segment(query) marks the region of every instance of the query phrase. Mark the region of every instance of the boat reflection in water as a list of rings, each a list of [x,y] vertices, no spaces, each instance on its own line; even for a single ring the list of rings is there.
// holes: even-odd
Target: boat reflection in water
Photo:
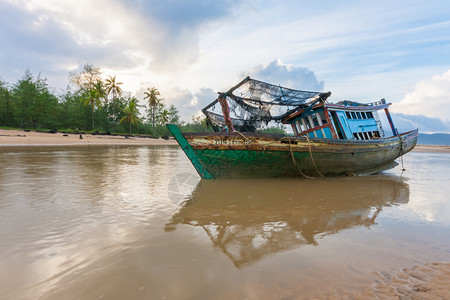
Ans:
[[[166,226],[166,231],[175,230],[180,224],[202,227],[215,246],[228,256],[238,268],[254,263],[266,256],[305,245],[317,245],[322,238],[349,229],[360,226],[369,227],[376,224],[376,219],[383,208],[407,203],[409,199],[409,187],[402,178],[385,175],[373,175],[371,176],[308,180],[288,179],[232,179],[212,181],[208,180],[200,181],[190,197],[172,217]]]

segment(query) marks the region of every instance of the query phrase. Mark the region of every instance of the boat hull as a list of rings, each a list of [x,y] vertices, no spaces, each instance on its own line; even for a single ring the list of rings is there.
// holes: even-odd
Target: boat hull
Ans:
[[[316,139],[266,134],[228,132],[200,133],[180,133],[177,127],[168,126],[202,178],[231,178],[254,177],[312,177],[345,175],[355,173],[372,173],[395,166],[394,160],[413,149],[417,142],[418,130],[409,132],[390,138],[365,141],[332,140],[328,139]]]

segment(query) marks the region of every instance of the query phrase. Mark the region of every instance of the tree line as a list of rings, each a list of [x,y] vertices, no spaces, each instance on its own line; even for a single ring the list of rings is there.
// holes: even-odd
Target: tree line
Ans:
[[[121,87],[123,83],[118,81],[116,76],[108,76],[103,80],[101,69],[87,63],[80,72],[69,73],[69,84],[66,90],[57,96],[48,85],[46,79],[35,75],[29,70],[12,86],[0,79],[0,126],[11,128],[36,129],[55,129],[61,131],[94,131],[118,133],[125,133],[150,134],[154,136],[169,134],[165,124],[170,123],[180,125],[184,131],[207,131],[205,119],[192,117],[192,123],[181,123],[178,109],[173,105],[167,106],[161,97],[159,90],[155,87],[148,88],[144,94],[145,106],[139,105],[139,101],[128,92],[124,92]]]

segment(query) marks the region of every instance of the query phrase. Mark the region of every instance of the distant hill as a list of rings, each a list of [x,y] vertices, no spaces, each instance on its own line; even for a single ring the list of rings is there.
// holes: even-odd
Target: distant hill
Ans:
[[[427,145],[450,145],[450,134],[440,133],[431,134],[419,133],[418,142],[418,144]]]

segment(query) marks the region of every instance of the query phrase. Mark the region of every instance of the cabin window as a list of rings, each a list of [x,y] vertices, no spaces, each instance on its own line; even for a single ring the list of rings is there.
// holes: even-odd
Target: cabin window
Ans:
[[[367,119],[366,113],[365,112],[361,112],[362,119]]]
[[[351,112],[352,118],[353,119],[357,119],[355,112]]]
[[[322,111],[318,113],[319,117],[319,118],[322,122],[322,124],[326,124],[328,123],[325,115],[324,111]]]
[[[306,119],[301,119],[302,124],[304,128],[303,132],[304,131],[307,131],[309,128],[308,124],[310,124],[304,120]]]
[[[312,119],[311,115],[307,117],[309,122],[308,121],[309,125],[310,130],[311,129],[315,127],[314,125],[314,121]]]
[[[373,116],[372,112],[367,112],[367,118],[373,118]]]
[[[302,123],[304,127],[305,125],[305,131],[309,129],[309,124],[308,120],[302,119]]]
[[[358,135],[360,139],[360,140],[364,140],[364,137],[362,133],[360,132],[359,131]]]
[[[291,123],[292,128],[295,135],[298,135],[298,132],[297,127],[295,123]]]
[[[316,113],[316,115],[318,122],[319,126],[322,126],[323,125],[321,117],[319,113]]]
[[[345,112],[347,117],[347,119],[352,119],[350,113],[351,112]]]
[[[303,132],[304,131],[302,127],[302,123],[299,121],[295,122],[296,125],[297,123],[298,132]]]
[[[316,114],[312,114],[314,115],[311,115],[311,119],[313,120],[314,127],[320,126],[319,125],[318,119]]]
[[[353,133],[354,138],[358,140],[359,140],[359,138],[357,134],[358,133]]]
[[[377,131],[373,131],[373,137],[375,138],[379,138],[380,136],[379,132]]]
[[[365,140],[369,140],[369,136],[368,136],[367,132],[363,132],[363,133]]]
[[[357,116],[357,119],[361,119],[361,115],[360,112],[356,112]]]
[[[369,138],[372,139],[373,137],[373,133],[372,132],[368,132]]]
[[[336,132],[337,135],[339,139],[344,139],[345,137],[342,129],[338,119],[337,113],[334,111],[332,111],[331,114],[334,125]]]

